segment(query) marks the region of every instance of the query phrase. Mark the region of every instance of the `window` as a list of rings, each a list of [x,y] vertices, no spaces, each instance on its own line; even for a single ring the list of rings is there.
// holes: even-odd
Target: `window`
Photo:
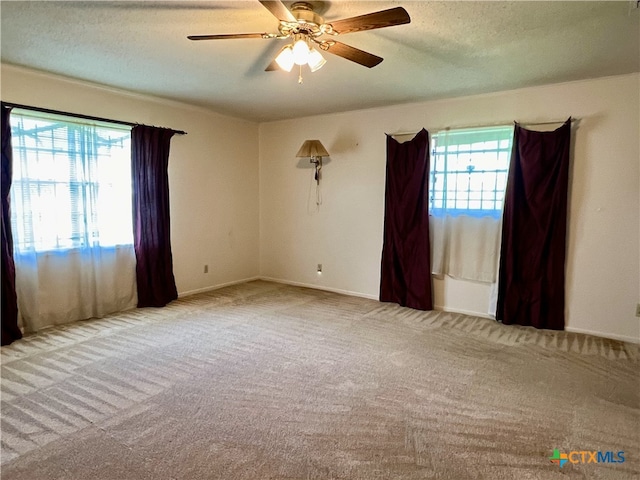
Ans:
[[[11,191],[12,225],[15,251],[47,251],[94,247],[112,247],[118,245],[131,245],[133,241],[132,224],[130,128],[115,125],[87,123],[72,117],[56,116],[15,109],[11,114],[13,157],[13,179]]]
[[[432,155],[430,199],[430,212],[436,216],[447,214],[451,216],[462,215],[499,217],[501,214],[512,146],[513,126],[470,129],[440,131],[432,137]]]

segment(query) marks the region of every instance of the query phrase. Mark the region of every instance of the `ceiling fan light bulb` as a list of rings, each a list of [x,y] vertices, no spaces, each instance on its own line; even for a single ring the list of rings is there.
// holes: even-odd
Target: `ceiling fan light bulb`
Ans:
[[[293,46],[293,57],[295,64],[300,65],[307,64],[310,52],[309,47],[306,41],[302,39],[297,40]]]
[[[290,45],[286,45],[278,55],[275,60],[279,67],[283,70],[290,72],[294,64],[294,54]]]
[[[308,65],[312,73],[323,67],[326,62],[324,58],[318,50],[313,47],[310,51],[308,58]]]

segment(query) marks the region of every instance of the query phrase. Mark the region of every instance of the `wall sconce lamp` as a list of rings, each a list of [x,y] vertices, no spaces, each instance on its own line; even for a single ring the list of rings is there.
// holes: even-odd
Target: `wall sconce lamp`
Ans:
[[[320,172],[322,168],[322,158],[330,155],[319,140],[306,140],[297,153],[295,157],[302,158],[310,158],[310,163],[315,164],[315,179],[318,186],[320,182]]]

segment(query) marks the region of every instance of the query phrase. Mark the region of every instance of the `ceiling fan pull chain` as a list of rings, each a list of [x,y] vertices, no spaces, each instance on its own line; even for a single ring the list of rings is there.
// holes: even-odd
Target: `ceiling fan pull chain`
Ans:
[[[302,65],[299,65],[299,74],[298,83],[301,84],[303,83],[302,70]]]

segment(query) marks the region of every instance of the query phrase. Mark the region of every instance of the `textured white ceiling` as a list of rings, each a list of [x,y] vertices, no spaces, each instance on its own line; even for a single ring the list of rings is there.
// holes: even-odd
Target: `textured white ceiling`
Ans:
[[[402,5],[413,19],[410,24],[339,36],[340,41],[383,57],[384,61],[372,70],[327,53],[327,64],[315,74],[303,69],[304,84],[299,85],[295,68],[291,73],[263,71],[283,44],[282,40],[242,39],[192,42],[185,38],[191,34],[277,32],[278,21],[256,0],[236,1],[1,1],[1,58],[4,63],[20,65],[93,82],[204,106],[225,114],[260,121],[264,121],[494,91],[640,71],[640,14],[635,1],[494,1],[350,1],[314,2],[327,22]]]

